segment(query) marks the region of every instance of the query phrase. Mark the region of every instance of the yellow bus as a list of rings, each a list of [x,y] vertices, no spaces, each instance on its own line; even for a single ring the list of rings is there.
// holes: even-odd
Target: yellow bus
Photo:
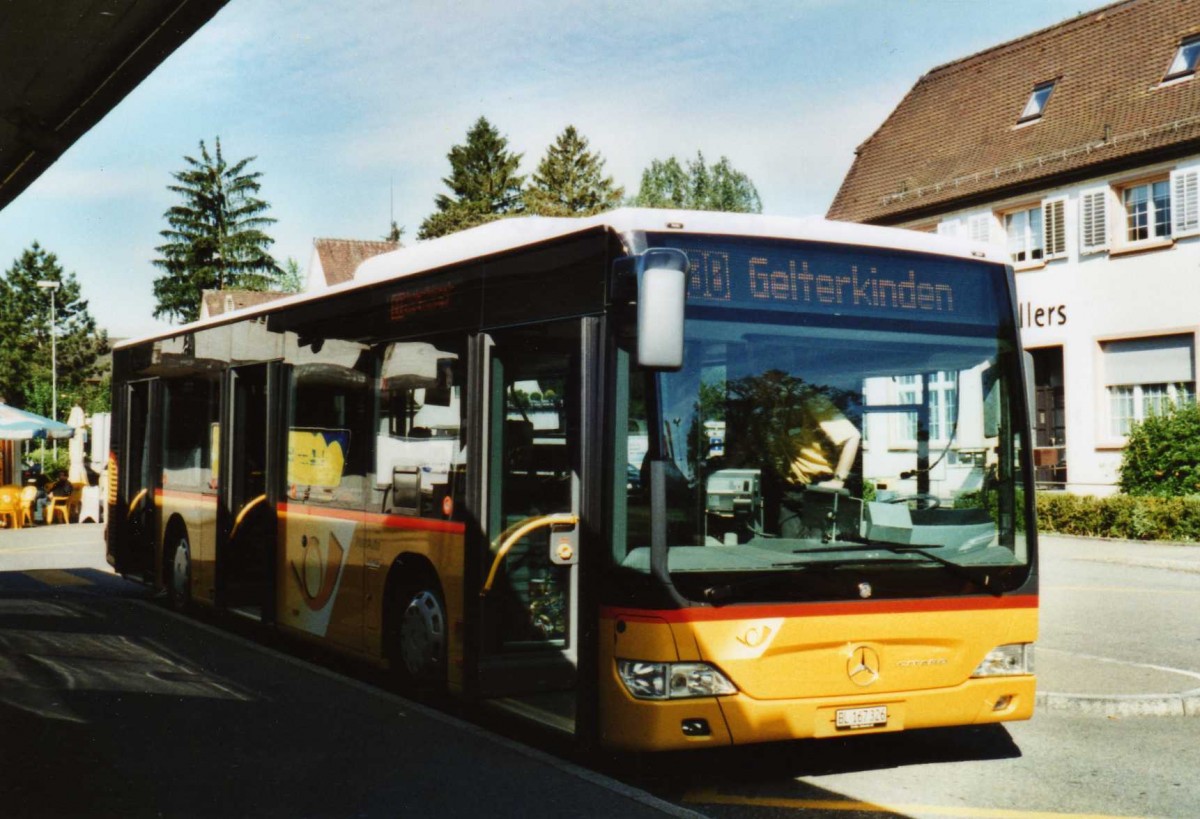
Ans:
[[[626,209],[582,219],[513,218],[368,259],[348,283],[208,319],[116,347],[107,557],[118,572],[154,585],[178,608],[210,607],[387,667],[408,691],[443,688],[572,734],[583,744],[640,750],[680,749],[1026,719],[1033,711],[1037,596],[1027,366],[1020,351],[1012,275],[1000,251],[920,233],[829,222],[745,215]]]

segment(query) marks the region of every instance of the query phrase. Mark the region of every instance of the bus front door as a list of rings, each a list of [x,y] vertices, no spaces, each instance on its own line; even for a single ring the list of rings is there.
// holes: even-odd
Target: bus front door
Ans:
[[[220,528],[223,534],[218,549],[218,593],[223,607],[252,618],[267,621],[273,617],[274,572],[276,545],[276,498],[271,489],[277,464],[279,367],[275,362],[234,367],[229,372],[227,418],[222,427],[226,432],[222,448],[221,481],[223,501]]]
[[[477,388],[485,399],[479,422],[484,426],[481,501],[486,537],[478,548],[481,579],[478,690],[483,697],[554,727],[574,732],[578,678],[578,545],[583,427],[581,362],[582,324],[576,320],[498,332],[481,339]]]
[[[157,506],[161,477],[161,450],[158,417],[161,388],[160,382],[154,379],[127,383],[123,396],[125,425],[121,432],[122,444],[118,464],[118,476],[121,504],[110,513],[115,518],[110,524],[121,528],[117,541],[123,545],[117,556],[117,568],[120,573],[152,581],[156,579]]]

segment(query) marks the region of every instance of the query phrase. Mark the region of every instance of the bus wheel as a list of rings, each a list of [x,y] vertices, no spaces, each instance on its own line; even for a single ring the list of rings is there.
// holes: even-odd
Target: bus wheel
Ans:
[[[170,552],[171,562],[171,569],[168,587],[168,598],[171,608],[177,611],[185,611],[190,601],[190,546],[186,534],[180,534],[176,540]]]
[[[400,612],[390,659],[398,682],[406,689],[424,691],[436,690],[445,682],[447,635],[445,610],[440,593],[434,588],[423,585],[401,594],[399,601],[403,607]]]

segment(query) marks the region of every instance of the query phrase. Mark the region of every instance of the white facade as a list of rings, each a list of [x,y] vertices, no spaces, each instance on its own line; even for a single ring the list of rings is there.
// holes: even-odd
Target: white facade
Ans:
[[[1158,164],[946,214],[936,226],[937,232],[1003,244],[1015,269],[1023,343],[1034,354],[1039,396],[1035,435],[1038,478],[1045,488],[1062,488],[1081,494],[1109,494],[1115,490],[1128,423],[1160,410],[1167,401],[1193,401],[1195,394],[1196,333],[1200,328],[1200,154],[1170,163]],[[928,222],[908,227],[934,228]]]

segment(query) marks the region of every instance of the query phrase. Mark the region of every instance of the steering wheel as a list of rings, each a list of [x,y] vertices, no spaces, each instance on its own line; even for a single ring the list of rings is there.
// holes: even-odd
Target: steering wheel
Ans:
[[[935,509],[940,506],[940,499],[932,494],[926,493],[917,493],[893,498],[887,501],[889,503],[900,503],[915,502],[915,509],[927,510]]]

